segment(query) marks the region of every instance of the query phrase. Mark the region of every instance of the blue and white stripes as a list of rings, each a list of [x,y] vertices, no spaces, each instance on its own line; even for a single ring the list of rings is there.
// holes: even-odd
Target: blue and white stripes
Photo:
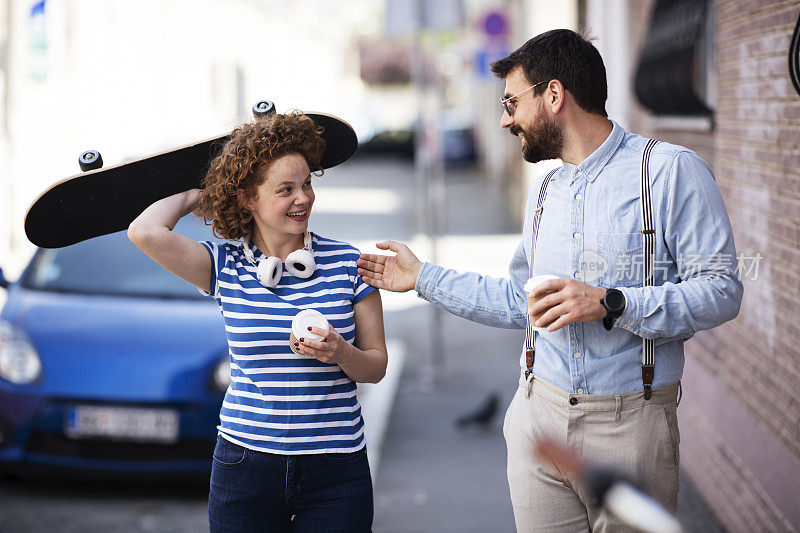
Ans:
[[[262,286],[255,277],[255,268],[245,258],[241,245],[203,241],[217,267],[212,289],[224,319],[231,358],[231,382],[221,408],[219,431],[228,440],[255,450],[282,454],[333,453],[356,451],[364,446],[364,428],[354,382],[336,365],[321,362],[308,356],[294,354],[288,346],[292,319],[301,309],[314,309],[322,313],[345,340],[353,342],[355,335],[353,305],[375,289],[361,281],[355,262],[360,252],[352,246],[312,234],[312,249],[317,268],[310,279],[298,279],[285,271],[278,285],[271,289]],[[256,259],[266,257],[251,243]]]

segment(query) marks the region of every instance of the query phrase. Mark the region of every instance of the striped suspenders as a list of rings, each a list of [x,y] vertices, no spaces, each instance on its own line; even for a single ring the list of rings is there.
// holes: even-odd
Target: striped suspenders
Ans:
[[[652,207],[650,173],[649,165],[651,153],[658,141],[649,138],[643,153],[641,168],[641,203],[643,247],[643,287],[654,285],[655,239],[655,232]],[[645,399],[650,400],[652,393],[652,385],[654,377],[654,340],[642,338],[642,359],[641,368]]]
[[[558,169],[554,169],[546,175],[541,186],[536,209],[533,216],[530,258],[529,265],[529,277],[533,277],[534,271],[534,259],[535,245],[537,237],[539,224],[543,208],[543,203],[546,196],[547,188],[552,178]],[[526,318],[527,322],[526,327],[525,345],[526,349],[526,364],[525,379],[531,380],[533,366],[535,357],[534,338],[534,332],[530,317],[526,311]]]
[[[642,219],[643,253],[643,286],[654,286],[655,232],[652,205],[650,174],[649,166],[651,153],[658,141],[649,139],[643,153],[641,167],[641,186],[640,190]],[[654,378],[654,340],[642,338],[642,361],[641,366],[645,400],[649,400],[652,396],[652,385]],[[548,186],[557,169],[547,174],[541,186],[532,222],[531,248],[529,266],[529,276],[533,277],[535,244],[537,239],[538,229]],[[526,367],[525,376],[527,380],[531,379],[535,355],[533,325],[530,320],[530,316],[526,314],[527,321],[525,338],[526,356]]]

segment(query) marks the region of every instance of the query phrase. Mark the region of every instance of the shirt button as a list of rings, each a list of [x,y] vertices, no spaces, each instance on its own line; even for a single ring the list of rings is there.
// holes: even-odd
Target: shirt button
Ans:
[[[581,357],[581,353],[580,352],[576,352],[575,354],[574,352],[574,356],[576,359]]]
[[[571,398],[570,398],[569,402],[571,406],[577,405],[578,401],[577,398],[573,398],[575,397]]]
[[[575,232],[573,235],[573,236],[575,239],[579,239],[581,235],[580,234],[579,232]]]
[[[580,200],[582,199],[582,195],[579,193],[577,194],[576,194],[575,198],[576,200]]]
[[[581,276],[581,272],[575,272],[574,277],[577,279],[581,279],[582,275]]]
[[[581,388],[580,388],[577,390],[578,394],[583,394],[584,392],[585,391]]]

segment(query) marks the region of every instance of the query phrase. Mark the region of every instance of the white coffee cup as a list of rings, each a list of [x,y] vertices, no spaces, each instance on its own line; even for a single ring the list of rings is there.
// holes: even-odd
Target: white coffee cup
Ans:
[[[532,305],[548,294],[550,294],[550,292],[540,295],[536,298],[532,297],[532,292],[535,287],[544,282],[551,280],[560,279],[558,276],[552,275],[535,275],[526,282],[523,288],[526,293],[528,309],[529,311]],[[534,324],[540,317],[548,311],[546,309],[537,315],[530,317],[531,324]],[[540,332],[547,332],[547,327],[539,327],[533,326],[533,330]]]

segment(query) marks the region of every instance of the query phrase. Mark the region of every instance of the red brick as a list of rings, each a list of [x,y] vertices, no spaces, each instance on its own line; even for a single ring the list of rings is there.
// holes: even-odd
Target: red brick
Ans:
[[[789,78],[787,56],[792,33],[800,11],[800,1],[720,0],[715,2],[715,47],[717,99],[712,132],[671,131],[660,138],[697,150],[700,146],[712,166],[732,224],[738,253],[762,254],[758,280],[746,280],[742,307],[737,319],[711,331],[698,333],[686,346],[686,353],[711,371],[751,411],[776,440],[800,461],[800,370],[800,99]],[[777,531],[789,528],[756,483],[753,472],[723,443],[714,438],[713,424],[682,415],[682,431],[687,428],[681,447],[684,464],[699,475],[698,487],[725,525],[733,531]],[[645,21],[653,1],[629,3],[633,10],[631,21]],[[633,130],[650,136],[663,133],[649,130],[642,109],[636,108],[633,121],[646,127]],[[640,43],[647,23],[643,22],[633,31],[633,43]],[[775,410],[776,401],[789,408]]]

